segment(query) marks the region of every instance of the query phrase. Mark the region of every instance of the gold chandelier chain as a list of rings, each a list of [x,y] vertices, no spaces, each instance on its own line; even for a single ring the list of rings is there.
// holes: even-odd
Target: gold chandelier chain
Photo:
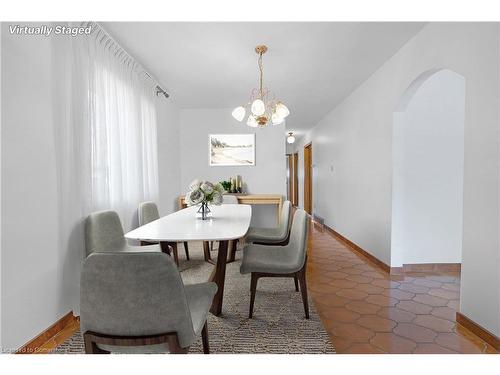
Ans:
[[[258,63],[260,74],[260,82],[259,80],[260,86],[260,96],[262,101],[263,99],[263,71],[262,56],[262,52],[260,52],[259,55]]]

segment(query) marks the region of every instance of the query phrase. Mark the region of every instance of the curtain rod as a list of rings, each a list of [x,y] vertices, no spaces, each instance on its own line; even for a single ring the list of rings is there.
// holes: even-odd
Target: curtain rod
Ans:
[[[159,96],[161,94],[165,96],[165,98],[169,98],[170,94],[163,89],[160,85],[158,80],[151,74],[127,51],[123,48],[121,44],[117,42],[103,26],[97,22],[86,22],[86,26],[97,26],[92,28],[92,34],[97,28],[106,35],[106,37],[110,39],[119,49],[121,53],[125,54],[141,69],[141,73],[143,73],[149,77],[153,82],[156,86],[156,96]]]

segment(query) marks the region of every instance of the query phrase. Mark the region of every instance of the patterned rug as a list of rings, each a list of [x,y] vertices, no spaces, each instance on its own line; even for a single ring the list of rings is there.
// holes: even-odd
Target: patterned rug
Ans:
[[[293,279],[265,278],[259,280],[256,296],[253,319],[248,319],[250,275],[242,275],[239,271],[242,251],[237,251],[237,261],[227,265],[222,316],[216,317],[209,313],[208,326],[211,353],[246,353],[319,354],[335,352],[311,299],[309,300],[310,312],[310,320],[305,319],[300,292],[295,292]],[[183,249],[179,246],[181,260],[179,267],[185,284],[207,281],[213,266],[203,261],[201,245],[196,243],[189,243],[191,261],[185,261],[181,254]],[[64,354],[84,353],[83,339],[80,332],[76,332],[73,336],[54,349],[53,353]],[[202,353],[201,337],[190,349],[190,353]],[[216,257],[216,252],[212,252],[212,257]]]

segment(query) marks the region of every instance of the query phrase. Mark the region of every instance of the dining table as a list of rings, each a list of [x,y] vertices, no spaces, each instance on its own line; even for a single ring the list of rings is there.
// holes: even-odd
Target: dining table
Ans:
[[[210,206],[211,216],[203,221],[197,214],[199,206],[193,206],[174,212],[135,229],[125,234],[126,239],[137,240],[142,242],[159,243],[163,252],[170,253],[170,246],[176,246],[177,242],[202,241],[206,243],[210,241],[219,241],[217,260],[208,281],[216,282],[218,288],[210,310],[213,314],[218,316],[222,313],[222,309],[227,259],[229,245],[236,246],[236,241],[245,236],[249,229],[251,217],[251,206],[244,204],[224,204],[219,206]]]

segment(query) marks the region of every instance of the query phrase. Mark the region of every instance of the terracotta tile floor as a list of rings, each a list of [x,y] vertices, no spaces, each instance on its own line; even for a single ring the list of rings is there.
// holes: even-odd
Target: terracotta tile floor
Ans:
[[[319,226],[313,224],[311,233],[308,262],[308,288],[318,311],[338,353],[497,353],[495,349],[455,322],[455,314],[459,306],[460,276],[457,272],[439,273],[413,273],[402,276],[392,277]]]

